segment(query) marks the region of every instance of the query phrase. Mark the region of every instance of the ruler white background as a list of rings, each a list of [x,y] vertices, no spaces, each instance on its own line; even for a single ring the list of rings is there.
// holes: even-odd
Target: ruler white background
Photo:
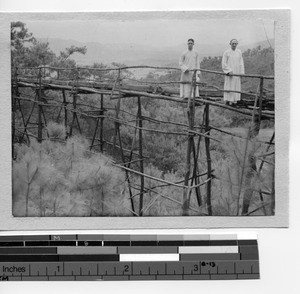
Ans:
[[[300,161],[299,151],[300,147],[300,117],[299,113],[300,105],[300,96],[299,89],[295,89],[300,78],[299,68],[300,60],[299,56],[300,48],[299,36],[300,32],[300,1],[286,0],[263,1],[259,0],[244,1],[236,0],[211,0],[207,1],[193,0],[175,0],[171,1],[155,0],[115,0],[99,1],[93,0],[75,1],[67,0],[63,1],[59,0],[44,1],[32,0],[23,1],[19,0],[0,0],[0,11],[17,12],[46,12],[99,11],[109,11],[174,10],[255,9],[292,8],[291,23],[292,30],[291,41],[291,111],[290,162],[290,229],[258,229],[254,231],[258,234],[261,280],[207,281],[161,281],[149,282],[145,281],[133,282],[51,282],[46,284],[42,282],[12,282],[0,284],[0,294],[15,293],[29,294],[41,293],[45,294],[62,293],[129,293],[134,294],[139,293],[170,293],[174,294],[187,292],[192,293],[239,293],[247,294],[260,293],[283,293],[296,294],[300,293],[299,274],[300,250],[299,246],[300,242],[300,214],[299,210],[300,204],[299,179],[300,175],[299,171]],[[175,230],[174,234],[183,234],[196,233],[196,231],[185,231]],[[252,230],[235,229],[235,232],[247,232]],[[165,233],[167,231],[150,231],[154,234]],[[133,234],[132,230],[127,233]],[[229,232],[234,230],[224,230]]]

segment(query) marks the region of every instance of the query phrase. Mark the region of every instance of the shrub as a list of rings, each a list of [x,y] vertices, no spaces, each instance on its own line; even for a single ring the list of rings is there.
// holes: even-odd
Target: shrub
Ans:
[[[40,144],[33,140],[30,146],[22,145],[16,145],[16,159],[13,163],[13,214],[16,216],[67,216],[126,215],[130,214],[130,210],[124,210],[129,204],[127,193],[124,187],[124,174],[117,168],[112,166],[109,158],[101,154],[96,154],[89,152],[88,142],[83,138],[78,136],[67,139],[66,143],[54,142],[47,140]],[[63,127],[55,124],[50,124],[51,135],[64,136]]]
[[[64,126],[60,124],[58,124],[54,122],[50,122],[47,126],[47,131],[50,137],[51,138],[63,140],[65,140],[66,136],[66,130]]]

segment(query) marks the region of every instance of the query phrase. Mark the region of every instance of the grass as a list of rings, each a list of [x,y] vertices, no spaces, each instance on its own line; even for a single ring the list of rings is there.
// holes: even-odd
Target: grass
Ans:
[[[127,181],[123,171],[113,166],[109,157],[99,153],[90,153],[89,148],[89,142],[82,136],[73,136],[63,143],[47,139],[41,143],[31,140],[30,146],[23,144],[15,144],[16,158],[13,162],[13,216],[133,216]],[[261,162],[257,156],[264,154],[267,145],[254,141],[245,149],[245,140],[214,132],[215,137],[224,143],[211,142],[212,167],[216,178],[212,182],[212,201],[213,215],[238,215],[245,191],[249,185],[253,188],[253,196],[251,200],[249,209],[255,215],[272,214],[268,206],[259,207],[269,202],[271,197],[266,193],[262,202],[260,191],[271,191],[272,177],[272,165],[264,164],[260,173],[257,172]],[[143,207],[143,216],[177,216],[182,215],[182,188],[163,185],[159,182],[145,177],[145,185]],[[182,148],[178,149],[178,143],[173,138],[165,141],[165,148],[159,163],[157,164],[158,149],[156,155],[153,147],[153,158],[144,164],[146,174],[172,182],[179,182],[183,179],[185,142],[181,142]],[[194,189],[190,195],[190,215],[207,215],[206,198],[206,184],[200,187],[201,201],[201,206],[199,206]],[[54,123],[48,123],[47,130],[50,138],[64,140],[66,135],[64,126]],[[133,203],[137,213],[139,203],[140,177],[130,174],[130,180],[132,187]],[[253,174],[250,184],[245,182],[245,174],[250,166],[242,160],[250,155],[255,157],[256,170]],[[206,171],[206,159],[202,140],[198,162],[199,166],[198,174]],[[270,130],[263,130],[258,137],[259,140],[268,140],[271,135]],[[149,142],[158,147],[164,143],[161,139],[154,137]],[[233,133],[245,134],[245,128],[230,128]],[[207,179],[205,175],[200,178],[200,183]],[[176,169],[171,168],[175,161],[178,165]],[[274,162],[274,155],[267,159]],[[269,151],[274,150],[273,146]],[[169,169],[164,168],[169,165]]]
[[[111,165],[110,159],[101,154],[90,154],[88,146],[88,142],[82,137],[77,136],[67,140],[65,144],[48,140],[44,141],[40,144],[32,140],[30,147],[24,144],[15,146],[16,154],[16,159],[13,163],[13,216],[88,216],[111,215],[127,215],[123,208],[128,206],[129,202],[122,194],[125,188],[124,183],[124,175],[120,170]],[[64,132],[57,132],[61,129],[61,125],[54,131],[60,136],[64,136]],[[53,124],[49,129],[53,128]]]

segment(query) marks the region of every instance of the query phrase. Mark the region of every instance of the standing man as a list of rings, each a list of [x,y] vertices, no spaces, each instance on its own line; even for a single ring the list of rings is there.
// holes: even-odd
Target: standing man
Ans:
[[[224,85],[224,90],[231,91],[241,91],[241,77],[237,76],[232,76],[232,74],[244,74],[244,64],[241,50],[237,49],[238,42],[236,39],[232,39],[230,42],[231,49],[226,50],[223,55],[222,62],[222,68],[225,74],[226,73]],[[237,101],[241,101],[241,94],[234,92],[224,92],[224,99],[225,103],[229,105],[236,106]]]
[[[181,76],[180,82],[185,82],[180,84],[180,97],[183,98],[193,97],[194,95],[194,90],[193,90],[191,85],[193,74],[195,72],[191,71],[195,69],[200,69],[200,61],[199,54],[195,51],[193,49],[194,44],[194,40],[192,39],[188,39],[188,49],[182,53],[182,54],[179,61],[179,65],[182,71]],[[197,82],[201,81],[200,80],[200,74],[199,72],[198,76],[196,72]],[[199,96],[199,90],[197,85],[196,90],[196,95],[194,96]]]

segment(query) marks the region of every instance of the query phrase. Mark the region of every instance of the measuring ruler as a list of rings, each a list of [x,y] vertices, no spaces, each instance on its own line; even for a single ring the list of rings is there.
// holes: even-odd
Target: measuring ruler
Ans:
[[[33,281],[46,280],[64,281],[71,280],[209,280],[238,279],[259,279],[259,261],[257,240],[253,238],[240,238],[240,235],[217,234],[181,235],[80,235],[28,235],[0,236],[0,281],[24,281],[29,280]]]

